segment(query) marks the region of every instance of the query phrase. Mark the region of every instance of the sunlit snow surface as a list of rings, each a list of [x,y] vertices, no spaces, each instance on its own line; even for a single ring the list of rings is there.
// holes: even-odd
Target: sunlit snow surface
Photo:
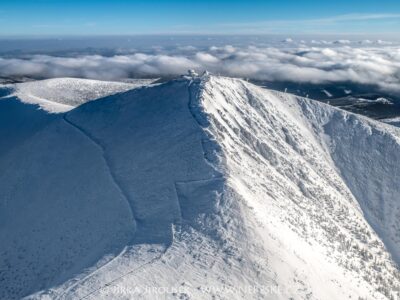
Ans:
[[[56,113],[69,111],[75,107],[89,101],[101,98],[110,95],[126,91],[136,87],[147,85],[155,80],[149,79],[136,80],[130,83],[116,82],[111,82],[95,80],[72,78],[56,78],[52,79],[26,82],[0,86],[1,89],[8,90],[6,97],[16,97],[26,103],[37,104],[43,109],[50,112]]]
[[[0,157],[0,237],[1,265],[0,298],[15,299],[30,295],[28,299],[208,299],[212,298],[231,299],[389,299],[398,297],[399,271],[395,263],[400,261],[400,204],[398,197],[400,193],[400,132],[398,128],[349,113],[318,102],[283,93],[266,90],[241,80],[215,76],[185,77],[162,84],[138,88],[84,104],[65,113],[52,114],[17,99],[0,99]]]

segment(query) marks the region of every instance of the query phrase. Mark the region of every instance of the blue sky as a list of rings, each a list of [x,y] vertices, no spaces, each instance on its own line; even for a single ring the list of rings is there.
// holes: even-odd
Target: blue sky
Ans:
[[[400,0],[390,0],[351,0],[319,1],[315,0],[243,1],[225,1],[221,0],[211,1],[150,1],[129,1],[125,0],[104,1],[100,0],[94,1],[86,0],[52,1],[48,0],[24,1],[16,0],[10,1],[0,0],[0,36],[25,35],[94,35],[157,34],[208,34],[212,33],[223,34],[320,34],[400,34]]]

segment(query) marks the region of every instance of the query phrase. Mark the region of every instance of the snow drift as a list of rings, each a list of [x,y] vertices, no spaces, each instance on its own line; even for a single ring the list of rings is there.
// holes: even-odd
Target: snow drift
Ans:
[[[0,120],[0,170],[1,265],[0,298],[15,299],[25,296],[30,299],[100,299],[153,298],[208,299],[213,297],[225,299],[289,299],[343,299],[347,298],[394,299],[399,296],[400,275],[396,262],[400,263],[400,212],[399,189],[400,130],[320,103],[287,94],[265,90],[240,80],[206,75],[202,77],[185,77],[161,85],[139,88],[84,104],[66,113],[50,115],[43,111],[32,127],[19,134],[21,138],[13,140],[4,132],[19,130],[16,121],[35,120],[36,109],[17,101],[6,105],[17,106],[12,119]]]

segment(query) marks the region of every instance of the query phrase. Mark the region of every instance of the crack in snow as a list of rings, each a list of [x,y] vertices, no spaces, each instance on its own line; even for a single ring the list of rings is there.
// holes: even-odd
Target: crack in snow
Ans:
[[[67,115],[66,113],[63,117],[63,118],[65,122],[72,126],[85,136],[94,144],[101,150],[104,161],[111,178],[113,183],[126,201],[130,210],[133,220],[135,223],[135,227],[137,227],[137,223],[139,223],[137,217],[135,216],[135,212],[129,200],[129,196],[127,192],[125,191],[123,187],[118,181],[117,177],[114,172],[110,161],[107,157],[105,149],[101,144],[84,129],[78,125],[69,120]]]
[[[124,191],[122,187],[118,182],[114,173],[112,169],[111,164],[106,155],[106,152],[103,146],[98,142],[87,132],[82,128],[68,119],[67,114],[63,114],[63,119],[67,124],[73,127],[92,142],[96,147],[100,149],[107,169],[113,183],[117,189],[126,201],[130,210],[131,215],[135,225],[136,230],[138,222],[131,204],[129,200],[128,194]],[[69,287],[55,299],[61,299],[61,297],[65,296],[72,290],[85,281],[91,278],[95,274],[110,264],[115,260],[126,252],[127,248],[125,247],[118,255],[86,276]],[[86,297],[81,298],[82,299]]]

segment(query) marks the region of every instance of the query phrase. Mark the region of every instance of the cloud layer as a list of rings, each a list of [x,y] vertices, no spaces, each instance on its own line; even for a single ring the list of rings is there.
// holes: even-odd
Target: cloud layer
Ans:
[[[307,44],[297,43],[288,47],[249,46],[245,47],[223,46],[212,46],[201,50],[192,46],[180,47],[171,52],[160,49],[153,53],[132,53],[112,56],[108,57],[99,55],[85,55],[74,57],[57,57],[45,55],[34,55],[25,59],[17,58],[0,58],[0,76],[4,77],[17,76],[27,76],[39,78],[64,77],[77,77],[110,80],[118,80],[130,77],[157,77],[183,74],[189,69],[194,69],[200,72],[207,70],[213,73],[236,77],[244,77],[272,81],[284,81],[321,84],[322,83],[351,82],[359,84],[372,84],[390,92],[400,93],[400,48],[392,45],[368,41],[359,42],[359,47],[345,40],[340,40],[335,42],[313,41]],[[287,39],[281,44],[293,44],[292,39]]]

